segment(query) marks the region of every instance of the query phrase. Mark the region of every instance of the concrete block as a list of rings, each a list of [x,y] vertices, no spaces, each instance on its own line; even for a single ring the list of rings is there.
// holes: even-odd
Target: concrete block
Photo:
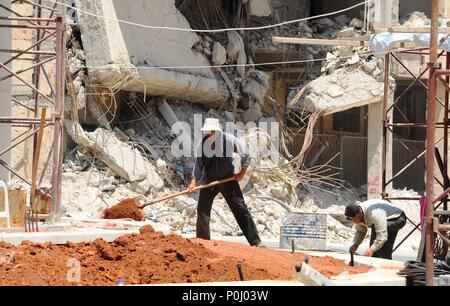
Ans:
[[[261,17],[270,16],[272,13],[272,9],[271,4],[269,0],[249,0],[249,15]]]
[[[227,100],[229,93],[222,80],[216,78],[210,68],[198,69],[159,69],[156,67],[196,66],[210,66],[208,59],[199,53],[192,50],[192,46],[200,39],[195,33],[150,29],[118,23],[115,19],[133,20],[138,23],[159,26],[167,26],[185,28],[189,28],[189,24],[182,14],[175,8],[175,0],[164,1],[154,0],[136,0],[132,1],[106,0],[93,1],[87,0],[76,0],[78,7],[83,10],[109,18],[101,19],[85,14],[80,14],[80,28],[91,82],[101,84],[106,87],[112,87],[120,83],[124,83],[126,90],[144,93],[148,95],[176,98],[198,103],[221,103]],[[130,82],[122,82],[129,79]],[[102,48],[97,47],[102,44]]]
[[[173,110],[165,99],[158,105],[158,109],[170,127],[172,127],[175,123],[179,121],[179,120]]]
[[[226,61],[226,50],[219,42],[215,42],[213,48],[212,57],[212,61],[213,65],[223,65]]]

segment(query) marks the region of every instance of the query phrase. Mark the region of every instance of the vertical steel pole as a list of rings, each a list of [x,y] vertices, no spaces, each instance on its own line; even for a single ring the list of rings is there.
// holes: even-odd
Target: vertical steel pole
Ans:
[[[64,100],[64,83],[65,73],[64,64],[65,64],[64,21],[63,14],[60,14],[56,19],[57,23],[56,44],[56,52],[57,56],[56,61],[56,94],[53,117],[55,123],[54,128],[53,153],[52,189],[52,199],[50,215],[50,223],[53,224],[60,221],[60,213],[62,185],[62,131]]]
[[[427,166],[426,173],[426,195],[427,199],[426,218],[426,286],[433,286],[434,282],[433,256],[434,244],[433,222],[434,206],[433,208],[434,190],[434,155],[435,125],[436,103],[436,82],[435,73],[437,57],[437,50],[438,6],[438,0],[432,0],[431,5],[431,22],[430,45],[430,62],[428,63],[429,69],[429,76],[427,118],[427,145],[426,162]]]
[[[448,173],[448,122],[449,118],[448,114],[449,108],[449,91],[445,90],[444,113],[444,120],[443,118],[444,125],[444,129],[443,133],[444,138],[443,157],[444,169],[444,173]],[[450,52],[446,52],[446,70],[450,70]],[[447,206],[448,202],[448,196],[446,196],[443,200],[443,209],[446,210],[449,208]],[[446,74],[445,79],[446,83],[449,84],[450,78],[448,74]],[[449,186],[445,186],[446,189]]]
[[[389,65],[390,55],[391,54],[387,53],[384,58],[384,84],[383,107],[383,120],[382,125],[383,123],[382,156],[382,176],[381,180],[382,190],[382,198],[384,199],[386,196],[386,174],[387,152],[387,130],[388,118],[387,114],[389,94]]]

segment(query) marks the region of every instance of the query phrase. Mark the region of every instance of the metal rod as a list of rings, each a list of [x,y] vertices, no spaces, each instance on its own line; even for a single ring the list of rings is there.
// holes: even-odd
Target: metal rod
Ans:
[[[382,145],[382,176],[381,180],[382,188],[382,198],[386,197],[386,179],[387,147],[387,128],[388,118],[387,114],[388,110],[389,86],[389,58],[392,53],[387,53],[384,58],[384,84],[383,107],[383,122]]]
[[[0,65],[2,67],[6,70],[11,74],[12,74],[23,83],[33,90],[38,93],[52,104],[54,104],[54,101],[49,98],[32,85],[23,79],[13,71],[3,64],[1,62]]]
[[[43,65],[51,61],[56,59],[56,57],[51,57],[41,62],[35,64],[31,66],[24,69],[23,69],[16,71],[17,76],[18,75],[35,68],[39,66]],[[10,78],[14,76],[12,74],[8,74],[10,75],[3,77],[4,78],[0,79],[0,82]]]
[[[40,5],[33,2],[31,2],[27,0],[20,0],[21,3],[26,3],[31,5],[35,7],[39,7],[49,10],[53,12],[53,11],[57,11],[56,9],[49,7],[45,5]],[[16,0],[15,2],[17,2]]]
[[[21,102],[14,98],[11,98],[11,99],[13,102],[18,104],[30,110],[30,111],[34,111],[34,108],[31,107]]]
[[[445,90],[445,94],[444,105],[445,103],[444,112],[444,137],[443,152],[445,153],[443,157],[443,172],[447,174],[448,174],[448,153],[447,155],[448,149],[448,130],[449,116],[448,111],[449,113],[449,90]],[[448,51],[446,54],[446,70],[450,70],[450,54]],[[447,210],[448,208],[448,196],[443,199],[444,208],[442,209]],[[448,74],[445,77],[446,88],[450,87],[449,86],[450,78]],[[444,186],[446,187],[450,187],[450,186]]]
[[[56,30],[45,37],[34,43],[29,47],[25,49],[24,50],[24,51],[28,51],[34,48],[39,44],[45,41],[56,34]],[[19,58],[23,53],[20,53],[10,58],[10,59],[3,63],[5,66],[14,60]],[[34,59],[29,59],[34,61],[36,59],[32,58]]]
[[[242,269],[242,267],[241,263],[238,263],[237,266],[238,271],[239,275],[240,281],[244,281],[245,280],[244,277]]]
[[[53,116],[55,120],[53,147],[53,160],[52,183],[52,198],[50,216],[49,221],[51,225],[59,221],[60,216],[61,194],[62,164],[62,125],[64,113],[64,94],[65,72],[64,63],[65,65],[65,40],[64,19],[59,15],[57,18],[57,28],[56,51],[57,55],[56,64],[56,95]]]
[[[36,145],[36,149],[34,153],[33,163],[32,168],[32,183],[30,195],[30,204],[32,208],[32,210],[35,210],[35,201],[36,187],[37,175],[39,163],[41,147],[43,135],[43,130],[44,132],[46,113],[47,108],[42,108],[40,127],[39,127],[37,144]]]
[[[0,152],[0,156],[4,154],[12,149],[23,142],[35,135],[38,131],[39,130],[34,130],[33,132],[25,137],[19,141],[15,142],[17,143],[12,144],[8,147]],[[48,123],[44,126],[46,127],[52,124],[53,123]],[[28,133],[30,131],[29,129]]]
[[[44,18],[40,18],[26,17],[22,16],[14,11],[9,9],[3,5],[0,4],[0,7],[5,9],[18,16],[19,17],[12,17],[4,16],[0,16],[0,20],[20,21],[28,21],[33,22],[31,21],[46,22],[55,22],[55,20],[54,19]]]
[[[8,164],[1,159],[0,160],[0,165],[4,167],[13,174],[17,176],[19,178],[26,183],[31,186],[31,182],[27,179],[21,175],[21,174]]]
[[[55,27],[53,26],[42,26],[24,25],[18,25],[20,24],[14,25],[0,24],[0,28],[16,28],[33,30],[40,29],[51,30],[55,30]]]
[[[19,49],[0,49],[0,52],[5,53],[14,53],[27,54],[31,54],[48,55],[55,56],[56,54],[47,50],[41,51],[26,51]]]
[[[430,61],[428,64],[429,70],[429,74],[427,118],[427,148],[426,161],[427,165],[426,178],[426,194],[427,198],[426,217],[426,286],[433,286],[434,282],[433,278],[434,274],[433,257],[434,245],[433,222],[433,207],[432,203],[434,196],[434,147],[435,131],[436,97],[436,86],[435,65],[437,58],[437,51],[438,7],[438,0],[431,0],[431,22],[430,45]]]

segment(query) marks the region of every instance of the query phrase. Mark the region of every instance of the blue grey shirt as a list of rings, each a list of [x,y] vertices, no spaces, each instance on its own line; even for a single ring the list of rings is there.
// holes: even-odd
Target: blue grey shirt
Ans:
[[[208,165],[205,165],[205,158],[220,157],[215,159],[216,162],[221,163],[221,173],[214,174],[218,179],[222,175],[234,173],[234,168],[231,162],[233,158],[232,153],[235,152],[241,157],[241,166],[244,167],[249,165],[251,161],[250,155],[247,148],[243,142],[233,135],[226,133],[222,133],[213,138],[209,137],[204,138],[196,145],[196,159],[193,171],[193,176],[198,183],[201,184],[208,183],[208,172],[217,171],[212,168],[207,169]],[[218,143],[217,150],[210,150],[208,149],[213,143]],[[226,143],[224,150],[224,139]]]

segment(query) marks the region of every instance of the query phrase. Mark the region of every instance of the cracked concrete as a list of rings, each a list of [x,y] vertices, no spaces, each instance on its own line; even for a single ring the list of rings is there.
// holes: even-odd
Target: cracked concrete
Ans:
[[[118,86],[127,90],[144,93],[155,96],[164,96],[168,98],[181,98],[187,101],[198,103],[207,103],[211,105],[222,103],[228,99],[229,93],[222,79],[216,78],[210,68],[192,69],[184,69],[166,68],[177,66],[210,66],[209,60],[203,55],[192,50],[192,46],[200,39],[194,32],[183,32],[158,29],[145,28],[114,21],[119,19],[147,25],[189,28],[189,24],[182,14],[175,8],[175,1],[143,0],[124,1],[114,0],[101,0],[93,2],[88,0],[76,0],[78,7],[83,10],[108,17],[100,19],[80,12],[80,29],[86,56],[86,61],[91,82],[110,88]],[[157,67],[167,67],[162,70]],[[158,10],[153,9],[158,6]],[[102,48],[97,47],[102,44]]]

